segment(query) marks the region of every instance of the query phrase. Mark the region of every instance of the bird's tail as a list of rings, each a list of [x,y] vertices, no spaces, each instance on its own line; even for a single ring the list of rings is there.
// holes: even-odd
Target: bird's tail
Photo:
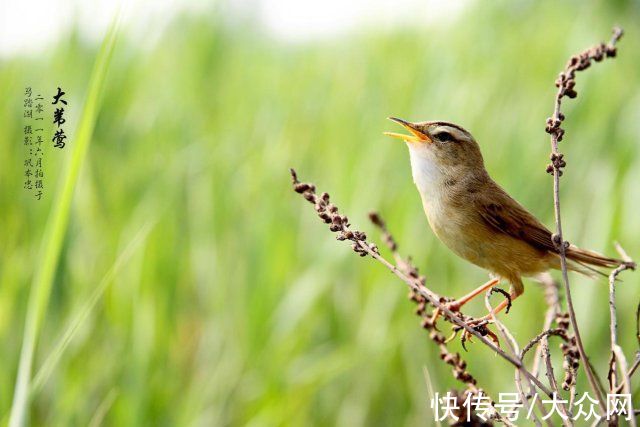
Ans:
[[[586,275],[592,277],[602,276],[606,277],[609,275],[596,268],[599,267],[609,269],[617,267],[625,263],[625,261],[618,259],[605,256],[595,252],[579,248],[575,246],[571,245],[566,252],[567,259],[570,260],[569,267],[572,270]]]

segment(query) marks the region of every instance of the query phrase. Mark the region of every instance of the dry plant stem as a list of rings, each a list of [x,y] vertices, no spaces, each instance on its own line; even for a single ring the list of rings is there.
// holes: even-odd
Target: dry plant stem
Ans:
[[[639,346],[640,344],[640,302],[636,310],[636,337],[638,341]]]
[[[493,308],[490,303],[490,298],[495,288],[490,288],[485,295],[485,306],[491,318],[501,335],[503,340],[507,342],[514,357],[518,358],[520,353],[518,343],[505,325],[497,319],[496,315]],[[523,404],[528,413],[531,413],[533,422],[537,426],[541,427],[541,422],[537,414],[531,410],[531,405],[524,392],[522,384],[522,379],[520,375],[520,369],[515,368],[515,384]],[[529,389],[535,392],[534,386],[532,385],[530,380],[526,377],[526,381]],[[542,412],[544,408],[540,399],[536,399],[536,404]],[[548,426],[553,426],[549,420],[545,420]],[[509,294],[505,292],[507,298],[509,298]],[[522,364],[522,358],[519,359]]]
[[[554,329],[546,329],[531,340],[523,349],[520,353],[520,357],[521,361],[524,361],[524,357],[528,351],[538,344],[536,355],[536,360],[545,360],[548,380],[553,391],[558,397],[560,395],[556,379],[555,379],[548,346],[548,336],[559,336],[564,342],[569,342],[570,340],[565,329],[561,328],[556,328]],[[572,419],[573,415],[571,409],[571,401],[568,406],[563,403],[559,407],[567,418],[562,419],[564,425],[568,426],[572,425]],[[542,354],[541,355],[537,354],[539,349]]]
[[[558,284],[548,273],[541,282],[545,289],[545,300],[549,307],[546,312],[543,327],[543,331],[548,331],[560,312],[561,309],[559,299]],[[547,370],[551,363],[550,354],[548,350],[548,333],[543,333],[530,342],[529,345],[537,341],[538,343],[533,362],[532,372],[537,378],[540,368],[540,363],[544,360]],[[542,413],[545,410],[541,400],[535,399]],[[551,424],[550,419],[546,419],[546,423]],[[571,400],[568,407],[572,407]],[[531,387],[531,393],[535,392]]]
[[[546,312],[543,327],[543,331],[549,330],[557,315],[561,309],[559,301],[558,284],[549,276],[542,281],[542,284],[545,288],[545,299],[549,307]],[[534,357],[534,364],[532,369],[532,373],[537,376],[539,371],[540,362],[544,359],[544,354],[542,351],[542,344],[548,337],[544,336],[536,350],[536,353]]]
[[[562,339],[566,340],[566,331],[560,328],[550,329],[546,330],[539,334],[535,337],[524,347],[520,353],[520,358],[523,359],[526,354],[530,350],[543,339],[547,337],[552,335],[561,337]]]
[[[567,270],[566,249],[569,243],[564,241],[562,230],[559,190],[562,169],[566,164],[558,150],[558,143],[564,135],[564,131],[560,126],[564,118],[560,110],[563,96],[573,98],[578,95],[575,90],[575,73],[589,67],[592,60],[599,61],[605,57],[615,57],[616,50],[615,45],[622,35],[622,29],[615,28],[612,39],[608,45],[601,44],[571,58],[564,71],[560,75],[556,83],[558,90],[556,95],[554,111],[552,117],[548,119],[546,131],[551,134],[551,163],[546,170],[553,173],[553,187],[554,209],[556,225],[556,233],[553,237],[560,256],[562,275],[568,310],[578,349],[590,385],[595,395],[602,413],[607,413],[604,399],[588,360],[582,341],[573,305]]]
[[[617,343],[617,321],[616,308],[615,287],[617,276],[624,271],[628,269],[635,270],[635,264],[622,247],[616,242],[616,248],[621,257],[625,262],[611,272],[609,276],[609,297],[610,319],[610,339],[611,353],[608,376],[609,382],[609,390],[612,395],[620,389],[625,389],[625,384],[629,385],[632,372],[628,370],[626,360],[620,347]],[[622,382],[619,387],[617,384],[616,365],[619,364],[622,377]],[[628,385],[627,389],[631,389]]]
[[[547,376],[552,392],[558,396],[560,395],[557,382],[554,373],[547,339],[549,335],[555,334],[561,336],[563,335],[564,331],[560,329],[555,330],[546,330],[533,339],[527,346],[527,352],[534,345],[539,342],[538,348],[536,352],[536,357],[541,357],[544,359],[546,367]],[[572,415],[566,404],[562,403],[559,406],[562,412],[566,417],[562,417],[563,424],[566,426],[572,426],[572,420],[571,422]],[[520,360],[523,361],[523,358],[526,351],[522,351]],[[540,356],[538,354],[538,350],[541,352]],[[515,347],[517,350],[517,342]]]
[[[466,363],[461,357],[459,353],[453,353],[449,351],[446,339],[440,334],[435,325],[431,320],[431,316],[427,311],[427,301],[412,290],[408,297],[418,305],[414,313],[422,319],[422,328],[429,332],[429,338],[434,341],[440,350],[440,358],[446,363],[452,366],[454,378],[465,383],[470,391],[476,394],[481,390],[476,387],[476,380],[466,369]],[[382,237],[384,242],[391,252],[397,267],[407,276],[411,278],[416,279],[422,284],[426,283],[426,278],[420,275],[417,267],[412,265],[410,257],[405,260],[400,254],[398,250],[398,246],[394,238],[386,227],[386,223],[377,212],[369,212],[369,220],[382,232]]]
[[[463,361],[459,354],[450,352],[447,347],[447,343],[439,338],[440,334],[435,329],[435,324],[430,321],[431,316],[426,310],[426,300],[412,291],[410,294],[410,299],[418,304],[416,314],[423,319],[423,328],[430,332],[429,336],[438,346],[440,350],[440,356],[443,361],[453,367],[454,378],[464,382],[473,394],[477,395],[482,391],[477,387],[475,378],[466,370],[466,362]],[[391,252],[397,266],[406,276],[416,279],[424,285],[426,278],[420,275],[418,269],[412,264],[410,256],[406,259],[401,256],[398,249],[398,245],[394,237],[388,230],[385,222],[377,212],[369,212],[369,220],[382,232],[382,240]],[[509,420],[503,417],[496,411],[494,406],[494,411],[491,415],[491,419],[501,422],[506,425],[516,427]],[[483,391],[481,392],[490,399],[493,407],[494,400]]]
[[[576,377],[575,372],[578,364],[577,360],[578,356],[573,339],[568,330],[569,324],[568,315],[561,313],[559,294],[559,285],[548,273],[538,278],[545,289],[545,300],[548,306],[543,327],[543,332],[534,337],[525,347],[521,355],[522,361],[525,354],[535,346],[536,350],[533,362],[532,374],[538,377],[541,362],[544,361],[547,372],[547,378],[550,374],[554,379],[550,384],[556,384],[551,363],[551,356],[548,350],[548,336],[560,336],[563,342],[561,348],[565,359],[563,364],[565,372],[563,384],[563,389],[570,391],[568,406],[568,416],[572,417],[572,409],[576,396]],[[536,400],[541,412],[545,412],[541,402]],[[532,396],[535,391],[531,388],[528,398]],[[553,392],[559,393],[557,384]],[[555,321],[557,328],[550,327]],[[549,419],[545,420],[549,425]]]
[[[547,377],[549,381],[551,387],[554,393],[558,396],[560,395],[557,382],[555,377],[551,359],[548,341],[546,338],[541,341],[541,346],[546,366]],[[561,410],[565,417],[561,417],[564,425],[567,426],[571,426],[573,425],[572,421],[573,417],[572,411],[570,409],[570,404],[569,406],[563,402],[560,405]]]
[[[566,254],[565,253],[566,247],[563,237],[560,212],[559,189],[559,179],[560,169],[555,167],[553,171],[554,177],[554,209],[556,221],[556,234],[560,242],[559,246],[559,250],[561,262],[562,277],[567,301],[567,306],[571,322],[576,338],[579,353],[590,385],[596,396],[597,401],[602,413],[606,413],[606,408],[604,403],[603,396],[598,386],[593,372],[590,367],[588,360],[582,341],[572,300],[567,268]],[[557,139],[552,137],[553,143],[553,151],[557,154]]]
[[[559,335],[565,342],[571,342],[565,329],[559,328],[547,334],[541,334],[539,345],[536,350],[536,357],[535,361],[544,360],[546,369],[546,373],[551,389],[556,395],[560,395],[558,384],[554,373],[549,346],[549,335]],[[552,280],[547,284],[546,295],[545,295],[549,308],[545,317],[545,332],[549,329],[552,323],[557,319],[560,312],[560,308],[558,290],[557,284]],[[571,396],[569,400],[568,405],[563,403],[561,406],[563,413],[567,418],[563,418],[563,425],[572,425],[573,414],[571,410],[575,388],[574,374],[570,372],[565,372],[565,383],[569,382],[568,378],[572,379]],[[570,361],[565,360],[565,366],[568,370],[572,369]]]
[[[564,389],[572,389],[571,398],[575,395],[575,371],[574,366],[577,362],[573,356],[571,342],[571,337],[568,331],[568,321],[564,321],[565,316],[561,313],[561,309],[559,297],[559,284],[548,274],[541,278],[541,282],[545,289],[545,300],[548,306],[543,327],[543,331],[548,331],[553,329],[552,324],[556,322],[558,326],[551,335],[544,332],[533,339],[526,348],[529,348],[537,342],[538,344],[534,358],[534,364],[531,372],[537,377],[540,369],[540,364],[543,360],[547,368],[551,362],[549,352],[544,349],[548,349],[548,336],[553,335],[562,336],[564,343],[561,347],[565,358],[565,376],[563,384]],[[569,407],[572,406],[570,401]]]
[[[315,203],[318,209],[323,210],[319,215],[330,227],[331,231],[340,232],[339,240],[352,240],[352,249],[361,256],[369,255],[383,265],[408,285],[410,289],[426,299],[430,304],[439,309],[448,321],[455,324],[475,337],[504,359],[516,367],[544,393],[548,396],[552,397],[550,390],[527,370],[520,361],[506,353],[472,327],[467,324],[440,302],[439,298],[419,280],[408,276],[380,255],[376,245],[368,243],[364,233],[357,231],[351,231],[348,227],[348,218],[337,214],[337,207],[329,203],[329,196],[326,192],[319,196],[315,195],[315,188],[314,184],[299,183],[295,170],[291,169],[291,174],[295,191],[301,194],[311,203]],[[317,204],[322,200],[324,207]],[[324,210],[328,210],[332,214],[327,214]]]
[[[631,378],[633,375],[637,370],[640,365],[640,353],[637,353],[633,364],[629,370],[628,369],[627,377]],[[619,389],[617,390],[620,390],[620,386]]]
[[[535,389],[533,385],[530,381],[527,381],[530,390],[529,394],[525,394],[522,388],[522,382],[521,377],[520,370],[516,368],[514,381],[522,402],[525,406],[528,414],[532,404],[529,403],[530,398],[536,394]],[[542,414],[544,411],[544,406],[540,399],[535,399],[535,403]],[[531,411],[534,423],[540,427],[541,423],[537,415],[534,411]],[[548,427],[553,427],[552,421],[548,418],[545,420],[543,420]]]
[[[576,350],[573,336],[569,334],[567,317],[567,313],[562,313],[559,298],[559,284],[549,276],[550,281],[547,285],[546,292],[546,297],[549,308],[545,321],[545,330],[550,328],[552,323],[556,323],[560,332],[557,335],[562,337],[564,342],[560,347],[563,353],[564,359],[563,367],[565,372],[562,388],[569,391],[569,401],[568,406],[570,415],[577,392],[576,383],[576,371],[578,367],[578,355]],[[547,375],[554,378],[551,359],[549,348],[549,336],[543,336],[535,354],[541,358],[536,360],[544,360],[547,371]],[[554,391],[558,391],[557,384]]]
[[[415,280],[410,279],[385,259],[375,252],[365,243],[359,241],[359,244],[367,253],[380,262],[406,283],[413,290],[428,300],[433,305],[441,310],[441,311],[449,321],[461,327],[466,331],[473,335],[503,358],[521,370],[527,378],[534,382],[539,389],[549,396],[551,396],[549,389],[530,373],[521,362],[506,353],[474,329],[461,320],[443,304],[425,287]]]
[[[620,370],[622,374],[622,388],[625,394],[631,395],[631,382],[629,377],[626,373],[628,368],[627,362],[621,347],[617,344],[614,350],[616,360],[620,366]],[[629,420],[629,425],[632,427],[637,427],[636,419],[635,415],[632,415]]]
[[[369,212],[369,220],[382,232],[383,241],[390,251],[397,265],[406,275],[418,278],[424,281],[424,278],[419,276],[417,268],[412,265],[410,257],[405,260],[398,251],[398,244],[393,236],[386,227],[386,223],[377,212]]]
[[[526,353],[539,343],[544,361],[547,369],[547,377],[552,390],[558,397],[560,394],[557,381],[553,372],[553,367],[551,363],[551,356],[549,352],[549,346],[547,338],[552,334],[561,338],[566,342],[569,340],[564,329],[560,328],[548,329],[542,332],[533,338],[520,353],[520,360],[523,360]],[[564,403],[559,406],[562,411],[568,418],[562,420],[564,425],[571,425],[572,413]]]
[[[550,385],[553,391],[556,395],[560,396],[557,382],[555,377],[551,359],[548,341],[545,336],[541,341],[541,346],[544,357],[546,367],[547,377]],[[561,411],[566,416],[562,418],[563,424],[567,426],[573,425],[571,419],[572,421],[573,416],[571,411],[565,403],[560,404]]]
[[[552,396],[550,390],[529,372],[520,361],[509,355],[460,319],[435,297],[427,288],[423,286],[417,281],[408,277],[392,264],[371,249],[366,242],[358,242],[359,246],[376,260],[380,262],[408,285],[414,291],[429,301],[431,304],[440,309],[444,316],[451,322],[459,326],[472,335],[473,335],[499,355],[513,365],[518,368],[543,392],[550,397]]]

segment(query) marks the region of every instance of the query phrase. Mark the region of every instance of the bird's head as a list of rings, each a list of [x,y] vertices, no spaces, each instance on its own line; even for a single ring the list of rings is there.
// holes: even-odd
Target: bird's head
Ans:
[[[404,134],[392,132],[385,132],[386,135],[404,140],[409,148],[413,161],[415,157],[431,163],[439,168],[448,169],[475,168],[484,168],[483,159],[478,144],[470,133],[462,127],[452,123],[441,121],[428,121],[412,123],[395,117],[388,118],[402,126],[411,134]]]
[[[385,131],[386,135],[404,140],[409,148],[413,179],[424,201],[441,195],[443,190],[454,183],[469,179],[473,180],[484,179],[487,175],[479,146],[471,134],[462,127],[448,122],[438,121],[429,121],[413,123],[393,117],[389,119],[404,127],[410,134],[403,134]]]

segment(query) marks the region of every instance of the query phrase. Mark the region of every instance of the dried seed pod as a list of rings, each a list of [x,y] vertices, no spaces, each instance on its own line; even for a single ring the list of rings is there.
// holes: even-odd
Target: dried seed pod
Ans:
[[[305,183],[299,183],[294,185],[294,191],[296,191],[298,193],[302,193],[310,189],[309,184]]]

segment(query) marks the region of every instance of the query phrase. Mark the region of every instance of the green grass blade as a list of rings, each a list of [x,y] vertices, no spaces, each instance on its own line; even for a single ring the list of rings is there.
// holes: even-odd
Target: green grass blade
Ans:
[[[61,248],[68,225],[71,203],[80,169],[86,154],[93,131],[99,107],[99,101],[116,37],[118,24],[116,19],[106,35],[96,60],[89,85],[87,96],[75,138],[71,159],[63,173],[62,183],[58,190],[58,197],[48,218],[40,251],[42,262],[35,273],[30,292],[25,323],[23,340],[10,418],[10,427],[19,427],[26,424],[27,419],[31,373],[35,349],[41,323],[46,311],[55,272],[59,259]]]
[[[52,351],[51,351],[34,377],[31,386],[30,394],[32,395],[40,390],[55,368],[63,353],[75,335],[79,328],[89,315],[107,288],[121,268],[131,257],[145,240],[148,234],[153,227],[155,223],[149,222],[142,227],[117,258],[113,265],[106,273],[87,301],[74,317]]]
[[[97,427],[101,426],[103,421],[109,410],[112,406],[118,395],[118,391],[114,388],[115,389],[111,389],[107,395],[101,403],[89,423],[89,427]]]

